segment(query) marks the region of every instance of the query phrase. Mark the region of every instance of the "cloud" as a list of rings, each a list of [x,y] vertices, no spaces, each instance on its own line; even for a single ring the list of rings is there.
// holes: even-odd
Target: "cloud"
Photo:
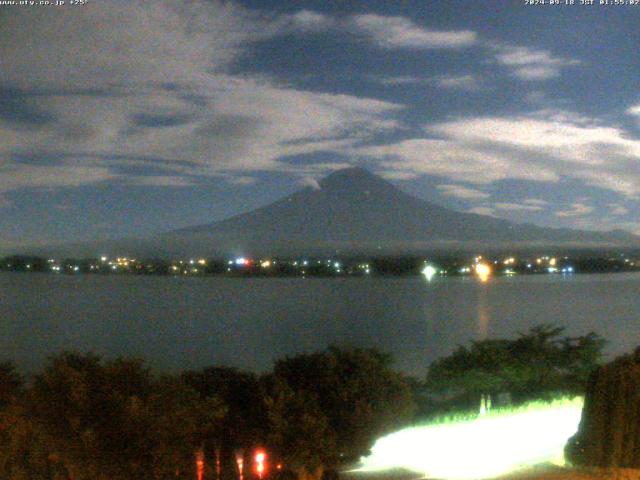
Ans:
[[[558,211],[554,213],[558,217],[578,217],[588,215],[594,211],[593,207],[581,202],[576,202],[571,204],[569,209]]]
[[[549,205],[549,202],[541,199],[531,198],[526,198],[528,199],[524,199],[522,203],[526,204],[527,205],[531,205],[535,206],[544,207]]]
[[[621,128],[590,118],[563,111],[541,111],[525,115],[497,117],[468,117],[424,126],[425,137],[409,139],[394,143],[357,148],[353,154],[376,159],[385,170],[396,170],[416,176],[429,174],[474,184],[485,184],[506,179],[527,180],[543,182],[558,182],[564,179],[578,180],[588,185],[615,192],[629,198],[640,197],[640,170],[637,166],[640,159],[640,141]]]
[[[635,105],[627,109],[626,113],[630,115],[640,117],[640,104],[636,105]]]
[[[417,25],[408,18],[396,16],[383,16],[375,14],[364,14],[351,16],[351,27],[354,32],[364,35],[380,47],[389,49],[400,48],[425,49],[458,48],[471,46],[477,42],[477,33],[469,30],[447,31],[437,31],[423,28]]]
[[[115,8],[111,2],[95,2],[83,9],[62,9],[52,12],[47,9],[16,9],[0,34],[0,81],[24,88],[91,88],[147,83],[151,80],[165,83],[190,81],[206,66],[211,71],[221,70],[230,65],[244,49],[247,42],[273,35],[276,25],[231,2],[199,2],[178,3],[166,1],[150,2],[134,0],[124,8]]]
[[[284,159],[295,155],[343,151],[399,126],[395,117],[401,106],[390,102],[356,96],[304,91],[267,78],[229,73],[231,68],[253,42],[281,34],[295,28],[321,28],[322,15],[304,11],[289,17],[262,16],[230,2],[151,2],[135,1],[118,10],[105,2],[94,2],[86,8],[52,12],[47,9],[19,9],[0,31],[0,101],[6,91],[13,102],[11,109],[0,107],[0,192],[18,189],[116,182],[127,184],[178,186],[188,185],[187,177],[207,176],[247,182],[247,172],[289,169]],[[27,165],[18,158],[40,159],[47,165]],[[154,172],[135,173],[148,168]]]
[[[62,204],[57,204],[53,206],[53,208],[59,211],[69,211],[74,209],[74,206],[70,204],[64,203],[60,203]]]
[[[472,91],[478,89],[479,85],[479,80],[475,76],[471,75],[461,75],[457,76],[442,76],[435,79],[436,84],[440,87],[446,89],[457,89],[461,90]]]
[[[231,176],[226,180],[230,183],[236,185],[251,185],[255,183],[256,183],[256,179],[254,177],[248,176]]]
[[[494,209],[489,207],[475,207],[468,210],[467,211],[468,213],[479,214],[477,215],[495,216],[496,213]]]
[[[494,208],[499,210],[512,211],[539,211],[543,210],[543,207],[539,205],[534,205],[522,203],[498,202],[494,204]]]
[[[0,209],[5,209],[9,208],[13,206],[13,203],[4,195],[0,194]]]
[[[316,178],[310,176],[306,176],[301,179],[300,182],[301,185],[306,187],[310,187],[316,190],[320,190],[321,188],[320,184]]]
[[[499,46],[494,48],[496,61],[501,64],[510,68],[513,75],[521,80],[532,81],[541,81],[559,77],[563,68],[580,64],[579,60],[556,57],[548,51],[544,50],[518,46]]]
[[[140,186],[169,187],[188,187],[193,185],[193,182],[187,178],[179,176],[155,175],[156,176],[151,175],[149,176],[138,176],[131,179],[129,183],[133,185]]]
[[[389,77],[372,77],[376,80],[382,85],[399,86],[407,85],[426,84],[430,83],[431,79],[429,78],[410,76],[391,76]]]
[[[628,214],[629,213],[629,209],[623,205],[621,204],[616,203],[612,203],[607,205],[609,209],[611,214],[617,216],[623,216]]]
[[[326,15],[308,10],[302,10],[289,16],[286,21],[290,24],[290,28],[295,31],[303,32],[303,33],[324,31],[332,28],[336,26],[336,22],[333,18]]]
[[[428,85],[449,90],[463,90],[469,92],[479,90],[481,85],[481,81],[473,75],[446,75],[422,77],[418,76],[377,76],[373,75],[369,77],[374,81],[387,86],[401,86],[412,85],[423,86]]]
[[[462,199],[485,199],[490,197],[490,194],[483,192],[479,190],[466,187],[461,185],[449,184],[443,184],[436,187],[442,194],[446,196],[450,196]]]
[[[390,178],[390,171],[401,171],[405,179],[426,174],[441,176],[452,180],[478,184],[485,184],[506,179],[513,179],[556,182],[560,179],[551,168],[538,168],[534,165],[517,165],[521,163],[506,152],[453,139],[418,138],[382,145],[354,148],[354,155],[377,159]]]
[[[364,37],[379,47],[387,49],[451,49],[468,47],[477,43],[477,33],[470,30],[434,30],[422,27],[414,23],[411,19],[400,16],[386,16],[375,14],[359,14],[343,19],[304,9],[290,15],[283,16],[275,22],[285,32],[289,31],[301,33],[320,32],[334,30],[341,33],[353,34]]]
[[[24,187],[37,188],[75,187],[103,182],[118,177],[107,168],[95,167],[87,167],[67,164],[59,166],[46,166],[18,165],[10,164],[0,164],[0,192],[5,192]]]

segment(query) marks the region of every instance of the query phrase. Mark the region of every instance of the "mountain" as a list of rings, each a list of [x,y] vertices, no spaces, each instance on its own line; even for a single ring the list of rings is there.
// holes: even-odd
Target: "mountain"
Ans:
[[[640,238],[623,231],[605,232],[591,232],[566,229],[543,228],[529,224],[519,224],[487,216],[458,212],[408,195],[387,181],[361,168],[349,168],[334,172],[319,182],[319,188],[308,187],[262,208],[217,222],[173,231],[163,236],[164,241],[181,249],[204,251],[208,248],[226,252],[266,253],[300,251],[367,251],[372,250],[403,251],[433,248],[511,245],[544,245],[591,246],[640,245]]]
[[[46,253],[89,256],[100,254],[162,257],[232,255],[283,255],[299,253],[397,253],[447,249],[466,250],[558,246],[575,248],[640,247],[640,238],[625,231],[600,232],[545,228],[529,224],[519,224],[488,216],[458,212],[408,195],[389,182],[361,168],[349,168],[334,172],[319,182],[319,188],[307,187],[264,207],[217,222],[176,230],[150,238],[98,242],[46,249]]]

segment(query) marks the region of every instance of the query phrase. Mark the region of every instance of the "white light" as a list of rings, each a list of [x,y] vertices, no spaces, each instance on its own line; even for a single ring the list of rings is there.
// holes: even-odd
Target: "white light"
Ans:
[[[460,421],[444,419],[438,423],[408,428],[381,438],[372,447],[370,456],[362,459],[359,471],[382,471],[396,469],[405,469],[423,474],[425,478],[470,479],[491,478],[545,462],[564,463],[564,447],[569,437],[576,432],[580,420],[583,401],[577,398],[559,400],[548,404],[532,403],[516,409],[493,410],[481,417]]]
[[[431,281],[437,272],[437,271],[433,266],[429,265],[427,265],[422,271],[422,273],[428,281]]]
[[[238,265],[244,265],[246,261],[247,260],[243,257],[240,257],[235,259],[235,264]]]

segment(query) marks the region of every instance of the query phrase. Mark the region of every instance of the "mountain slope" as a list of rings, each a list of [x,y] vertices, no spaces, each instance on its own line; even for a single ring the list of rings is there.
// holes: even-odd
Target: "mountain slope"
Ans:
[[[625,231],[596,232],[548,228],[515,223],[488,216],[459,212],[412,197],[385,180],[361,168],[350,168],[334,172],[321,181],[318,188],[307,187],[267,206],[217,222],[172,231],[149,238],[113,240],[33,248],[27,253],[65,256],[128,255],[143,257],[170,258],[190,256],[245,255],[273,255],[341,253],[396,253],[451,249],[461,250],[523,248],[555,246],[577,248],[640,247],[640,238]]]
[[[370,249],[401,250],[433,246],[461,246],[473,244],[515,244],[640,245],[639,238],[625,232],[591,232],[563,229],[544,228],[526,224],[518,224],[487,216],[458,212],[412,197],[381,178],[359,168],[350,168],[335,172],[321,181],[318,189],[308,187],[265,207],[218,222],[173,231],[163,236],[163,240],[174,245],[199,250],[270,252],[286,250],[312,250],[323,249],[364,250]]]

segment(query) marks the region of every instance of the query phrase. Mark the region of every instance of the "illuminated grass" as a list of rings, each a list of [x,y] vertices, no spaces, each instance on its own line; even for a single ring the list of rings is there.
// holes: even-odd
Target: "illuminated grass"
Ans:
[[[581,398],[557,400],[549,403],[533,402],[518,408],[505,408],[493,411],[481,417],[462,419],[443,418],[426,425],[407,428],[381,438],[372,447],[370,456],[362,459],[359,471],[380,471],[396,469],[405,469],[424,474],[426,478],[451,479],[475,479],[496,477],[523,468],[546,462],[564,464],[563,448],[568,438],[576,432],[580,419],[583,402]]]

